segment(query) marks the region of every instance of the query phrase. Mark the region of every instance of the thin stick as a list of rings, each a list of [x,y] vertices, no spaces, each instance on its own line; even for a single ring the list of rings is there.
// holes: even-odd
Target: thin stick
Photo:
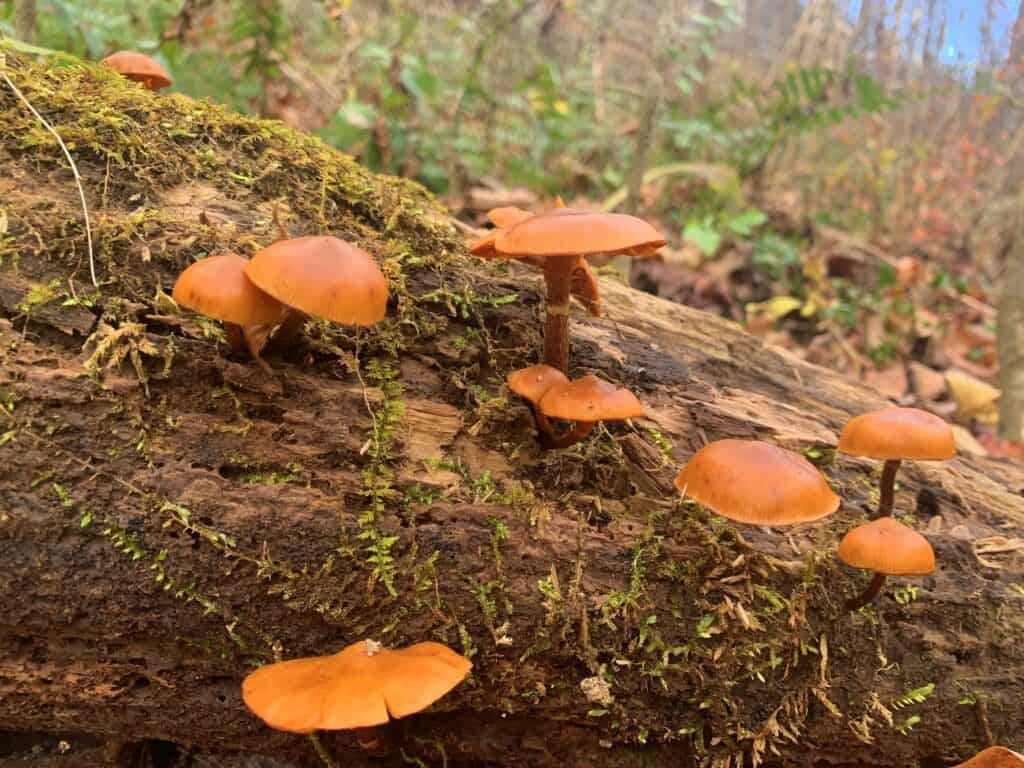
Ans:
[[[320,740],[315,732],[308,735],[318,755],[327,767],[328,768],[338,768],[337,764],[333,760]]]
[[[7,74],[6,61],[6,56],[0,51],[0,75],[13,92],[27,107],[30,111],[56,139],[66,158],[73,172],[81,203],[84,217],[91,280],[95,288],[99,288],[95,270],[95,264],[90,219],[83,186],[77,167],[67,147],[61,137],[57,132],[35,108],[14,83]]]

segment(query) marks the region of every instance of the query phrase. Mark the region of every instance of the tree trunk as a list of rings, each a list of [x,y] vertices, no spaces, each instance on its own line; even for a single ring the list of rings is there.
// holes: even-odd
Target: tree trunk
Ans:
[[[15,32],[18,38],[24,42],[31,44],[35,42],[35,38],[37,11],[36,0],[15,0],[14,4],[15,10]]]
[[[998,353],[1000,365],[1000,412],[999,431],[1002,438],[1016,442],[1024,439],[1024,216],[1013,247],[1008,255],[997,325],[998,335]]]
[[[879,465],[831,452],[845,419],[884,402],[865,386],[765,345],[729,322],[604,281],[607,320],[573,319],[572,372],[594,372],[633,389],[649,417],[599,429],[572,451],[540,451],[528,409],[505,391],[503,377],[539,355],[544,289],[539,275],[469,258],[443,213],[412,183],[366,173],[349,158],[276,124],[251,121],[208,104],[146,92],[81,68],[45,69],[9,60],[13,78],[73,148],[95,219],[100,292],[90,291],[78,200],[62,156],[9,92],[0,95],[0,420],[0,731],[76,733],[85,741],[142,742],[200,753],[254,753],[316,765],[309,739],[270,731],[244,709],[238,684],[255,663],[329,652],[367,636],[391,646],[436,639],[473,658],[472,676],[428,712],[394,723],[381,765],[622,766],[817,762],[851,766],[897,766],[965,757],[981,745],[983,729],[964,700],[985,699],[990,727],[1000,743],[1020,750],[1024,717],[1023,471],[966,454],[946,463],[906,463],[896,497],[897,514],[915,516],[937,552],[939,568],[927,578],[893,579],[872,606],[851,616],[842,607],[867,578],[838,564],[834,550],[844,531],[872,515]],[[211,325],[177,312],[167,297],[178,271],[204,254],[233,250],[248,254],[273,239],[272,205],[285,199],[295,234],[329,232],[357,241],[381,260],[393,294],[387,321],[360,335],[315,321],[296,345],[264,353],[273,375],[230,353]],[[819,525],[778,530],[733,526],[677,499],[671,481],[679,465],[708,440],[760,437],[815,456],[845,505]],[[340,765],[370,764],[349,733],[328,733],[322,740]]]

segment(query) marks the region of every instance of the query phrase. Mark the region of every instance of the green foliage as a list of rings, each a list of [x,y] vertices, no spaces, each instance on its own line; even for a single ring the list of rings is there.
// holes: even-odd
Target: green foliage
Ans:
[[[119,0],[39,0],[37,20],[37,43],[41,46],[67,52],[83,58],[99,59],[120,48],[132,48],[160,58],[161,32],[181,7],[181,0],[152,0],[139,4],[129,4]],[[0,30],[6,35],[14,35],[13,21],[14,7],[13,0],[0,3]]]
[[[896,709],[901,709],[916,704],[923,704],[935,690],[935,683],[929,683],[925,685],[907,692],[903,695],[892,702],[892,707]]]
[[[378,580],[393,598],[398,595],[394,585],[395,567],[392,550],[399,537],[382,535],[376,524],[385,513],[387,504],[395,494],[392,484],[393,472],[389,464],[393,458],[395,430],[404,412],[404,405],[401,400],[402,387],[390,362],[374,359],[368,362],[366,372],[368,380],[380,389],[382,400],[372,414],[371,436],[368,445],[369,464],[362,474],[363,484],[362,494],[366,501],[366,507],[357,520],[361,530],[357,538],[364,543],[365,561],[371,572],[371,583]]]

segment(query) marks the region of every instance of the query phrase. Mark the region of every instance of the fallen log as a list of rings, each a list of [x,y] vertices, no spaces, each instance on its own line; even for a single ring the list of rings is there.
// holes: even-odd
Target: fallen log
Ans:
[[[323,734],[324,745],[341,764],[555,766],[829,764],[892,766],[964,759],[993,738],[1019,751],[1024,745],[1024,472],[1009,464],[970,456],[903,468],[895,508],[929,536],[940,566],[932,576],[894,581],[874,606],[851,616],[841,606],[867,578],[839,566],[834,555],[841,534],[870,515],[879,467],[832,451],[844,420],[884,401],[864,385],[765,345],[728,322],[603,281],[605,319],[580,316],[573,322],[572,367],[631,387],[650,417],[600,430],[571,451],[539,451],[529,413],[502,385],[507,372],[537,359],[544,286],[526,269],[470,259],[442,211],[414,183],[373,175],[313,138],[178,96],[155,96],[90,67],[51,68],[8,59],[7,70],[73,150],[93,214],[97,289],[91,285],[78,194],[59,148],[8,90],[0,89],[0,611],[0,731],[73,732],[119,746],[155,742],[208,753],[263,755],[316,765],[308,740],[268,730],[243,708],[238,685],[247,670],[269,660],[325,653],[367,636],[395,646],[432,638],[472,658],[472,677],[429,711],[392,724],[386,754],[368,757],[349,734]],[[230,250],[248,255],[274,239],[274,208],[292,235],[326,232],[357,242],[380,259],[394,295],[387,322],[361,335],[314,321],[300,344],[266,352],[273,374],[231,356],[215,325],[178,311],[166,298],[178,272],[198,256]],[[770,440],[813,457],[844,501],[838,513],[813,526],[771,530],[732,526],[677,498],[670,481],[681,462],[708,441],[726,436]]]

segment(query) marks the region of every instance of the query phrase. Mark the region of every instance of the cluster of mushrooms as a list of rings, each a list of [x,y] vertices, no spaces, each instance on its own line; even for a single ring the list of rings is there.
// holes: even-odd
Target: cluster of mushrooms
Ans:
[[[506,380],[510,390],[530,403],[543,448],[566,448],[585,438],[597,422],[642,417],[644,408],[630,391],[589,375],[570,381],[567,377],[569,303],[576,271],[583,275],[576,285],[591,285],[581,296],[590,307],[600,308],[596,283],[587,279],[586,256],[601,254],[651,255],[666,242],[648,223],[631,216],[585,212],[565,207],[559,199],[554,209],[535,215],[513,208],[499,208],[487,214],[497,228],[470,248],[472,253],[485,258],[516,258],[543,268],[548,293],[543,363],[511,372]],[[892,518],[896,474],[902,460],[945,460],[956,453],[951,427],[937,416],[918,409],[892,407],[859,416],[844,426],[838,447],[843,453],[884,460],[877,519],[849,531],[840,543],[839,558],[848,565],[875,573],[865,590],[846,604],[851,611],[865,606],[879,594],[888,576],[929,574],[935,567],[934,551],[922,535]],[[702,447],[679,473],[674,483],[680,492],[722,516],[743,523],[772,526],[811,522],[836,512],[841,502],[815,467],[803,456],[764,442],[748,440],[720,440]],[[560,433],[551,424],[552,418],[574,423],[573,427]]]
[[[839,546],[839,560],[852,567],[874,572],[868,587],[845,604],[851,612],[865,606],[879,594],[888,576],[925,575],[935,570],[935,555],[925,536],[892,518],[896,469],[902,460],[946,460],[956,454],[951,426],[933,414],[914,408],[890,407],[857,416],[844,425],[837,449],[850,455],[885,460],[876,519],[847,531]],[[817,469],[804,456],[761,441],[728,439],[712,442],[700,449],[676,476],[675,485],[681,493],[726,518],[746,524],[774,526],[813,522],[834,513],[841,503]]]
[[[247,354],[264,366],[260,354],[269,339],[288,341],[299,331],[310,316],[338,323],[365,326],[379,322],[386,314],[388,291],[386,279],[371,255],[357,246],[331,236],[307,236],[280,240],[261,250],[250,260],[232,253],[211,256],[194,263],[181,273],[171,295],[178,304],[221,321],[229,344],[238,353]]]
[[[541,269],[548,287],[542,363],[509,373],[507,387],[530,404],[542,447],[564,449],[586,438],[597,422],[643,417],[642,403],[629,391],[591,375],[568,379],[570,299],[576,295],[592,315],[600,316],[600,293],[586,257],[598,254],[652,256],[666,241],[646,222],[628,215],[595,213],[565,207],[559,199],[554,209],[536,214],[508,207],[487,214],[497,228],[470,248],[473,254],[489,259],[516,259]],[[233,253],[210,256],[192,264],[178,278],[172,293],[175,302],[222,322],[230,347],[264,365],[260,354],[268,342],[291,340],[310,316],[356,326],[376,323],[385,317],[388,298],[387,281],[371,255],[352,244],[327,235],[280,239],[248,260]],[[272,728],[309,735],[323,729],[353,729],[362,748],[376,749],[390,720],[423,710],[460,683],[473,667],[469,660],[441,644],[428,641],[392,651],[371,640],[361,640],[333,655],[284,661],[264,666],[244,678],[242,693],[246,706]],[[892,407],[853,418],[842,431],[838,450],[885,461],[877,519],[848,531],[839,547],[839,558],[848,565],[875,573],[867,589],[846,604],[850,610],[862,608],[878,594],[888,576],[929,574],[935,567],[934,553],[923,536],[892,518],[895,476],[902,460],[943,460],[955,454],[951,427],[934,415],[919,410]],[[682,495],[733,521],[766,527],[811,522],[836,512],[841,502],[817,469],[803,456],[762,441],[725,439],[703,446],[679,472],[674,483]],[[106,63],[150,88],[168,84],[170,80],[131,53],[109,58]],[[967,768],[1024,768],[1017,753],[986,751],[964,764]],[[573,426],[558,430],[551,420],[561,420]]]

